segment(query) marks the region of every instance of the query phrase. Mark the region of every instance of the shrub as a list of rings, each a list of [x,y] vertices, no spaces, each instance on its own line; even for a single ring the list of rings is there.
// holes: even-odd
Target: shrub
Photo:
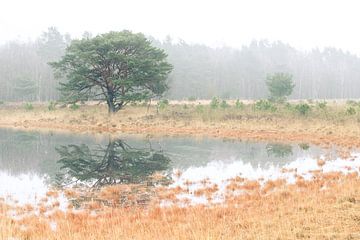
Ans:
[[[288,103],[285,104],[285,109],[292,111],[294,110],[294,106],[292,104]]]
[[[48,110],[50,111],[54,111],[55,109],[56,103],[54,101],[50,101],[49,105],[48,106]]]
[[[229,104],[225,101],[227,100],[222,100],[222,101],[220,105],[221,108],[224,109],[229,107]]]
[[[33,105],[30,103],[25,103],[24,108],[26,109],[24,110],[30,111],[34,109]]]
[[[215,109],[219,107],[220,103],[219,99],[217,97],[213,97],[210,103],[210,107],[213,109]]]
[[[70,109],[75,110],[79,109],[81,107],[75,103],[74,103],[70,105]]]
[[[255,104],[254,106],[256,110],[265,111],[270,111],[275,112],[277,109],[275,105],[271,102],[267,100],[258,100]]]
[[[346,103],[347,105],[356,106],[357,104],[357,102],[353,100],[347,100]]]
[[[238,109],[244,109],[245,106],[243,102],[239,101],[239,99],[237,99],[235,103],[235,107]]]
[[[349,115],[355,115],[356,113],[356,112],[355,108],[351,107],[349,107],[348,109],[347,107],[346,114]]]
[[[352,107],[356,108],[356,107],[360,108],[360,100],[359,102],[352,100],[348,100],[346,103]]]
[[[165,109],[169,104],[169,101],[166,99],[163,99],[159,100],[158,104],[157,104],[159,109],[161,110]]]
[[[3,105],[5,102],[4,101],[0,101],[0,105]]]
[[[301,115],[307,115],[311,110],[311,109],[310,105],[309,105],[305,103],[301,103],[295,106],[295,110]]]
[[[322,110],[325,110],[327,106],[327,102],[325,101],[321,102],[319,102],[317,103],[317,107]]]

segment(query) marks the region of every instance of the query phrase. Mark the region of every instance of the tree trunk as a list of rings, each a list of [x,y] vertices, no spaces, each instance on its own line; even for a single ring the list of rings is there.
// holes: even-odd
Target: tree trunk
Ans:
[[[108,111],[109,115],[114,113],[116,112],[116,108],[113,99],[114,101],[113,95],[110,93],[108,93],[107,99]]]
[[[116,111],[114,103],[111,101],[109,102],[108,100],[108,113],[111,114],[115,113]]]

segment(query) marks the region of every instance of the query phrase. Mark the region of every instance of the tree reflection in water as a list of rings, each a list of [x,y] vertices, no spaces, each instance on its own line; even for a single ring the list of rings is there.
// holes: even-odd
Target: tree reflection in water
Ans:
[[[151,175],[158,171],[164,171],[169,167],[170,159],[161,151],[156,151],[150,148],[144,149],[133,148],[121,139],[110,140],[106,147],[100,146],[95,149],[90,149],[86,144],[78,145],[70,145],[57,147],[56,149],[60,156],[59,163],[61,167],[61,172],[57,177],[57,183],[61,186],[68,185],[72,183],[80,183],[89,184],[94,187],[98,187],[106,185],[117,184],[141,183],[148,180]]]
[[[289,156],[290,156],[293,154],[292,150],[292,146],[290,145],[284,144],[275,143],[271,144],[267,144],[266,149],[268,156],[273,156],[277,158],[283,158]]]

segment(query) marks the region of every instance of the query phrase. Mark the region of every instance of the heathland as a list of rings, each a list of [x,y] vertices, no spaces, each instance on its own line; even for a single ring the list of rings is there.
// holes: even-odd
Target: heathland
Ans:
[[[118,206],[119,195],[125,192],[129,193],[128,200],[140,197],[131,190],[135,186],[112,186],[99,191],[112,205],[92,200],[86,203],[81,211],[71,206],[65,211],[60,211],[56,202],[57,192],[48,192],[48,198],[40,200],[44,205],[15,207],[2,203],[0,209],[1,239],[180,239],[356,239],[360,237],[360,180],[358,175],[359,170],[347,175],[338,172],[327,173],[315,172],[312,180],[305,180],[298,175],[294,184],[286,184],[283,180],[269,181],[262,185],[255,181],[235,177],[227,190],[229,194],[225,202],[221,204],[159,207],[159,201],[165,199],[172,200],[176,194],[188,191],[184,189],[170,189],[162,188],[150,190],[152,198],[146,205]],[[303,143],[309,143],[327,148],[337,146],[341,157],[349,158],[352,150],[360,149],[360,103],[353,101],[344,102],[322,101],[298,101],[287,103],[274,103],[264,100],[254,102],[228,101],[214,99],[210,102],[197,101],[175,102],[162,101],[148,105],[144,104],[132,105],[115,114],[108,115],[106,106],[93,104],[58,106],[51,104],[17,104],[3,103],[0,107],[0,127],[42,131],[62,131],[100,133],[116,135],[124,133],[139,133],[147,135],[209,137]],[[212,194],[217,186],[208,186],[197,193]],[[79,194],[75,191],[64,193],[70,197]],[[230,195],[239,190],[244,193],[240,195]],[[148,190],[143,186],[138,186],[143,192]],[[21,217],[11,217],[10,212]]]

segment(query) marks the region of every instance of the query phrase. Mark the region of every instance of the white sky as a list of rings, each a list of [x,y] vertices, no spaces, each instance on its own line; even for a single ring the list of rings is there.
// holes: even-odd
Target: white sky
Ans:
[[[204,43],[211,46],[225,46],[240,47],[244,44],[248,44],[252,39],[258,39],[280,40],[301,49],[308,49],[316,47],[332,46],[360,54],[360,1],[350,0],[240,0],[135,0],[0,0],[0,43],[13,39],[27,40],[35,38],[50,26],[56,26],[62,33],[67,32],[76,37],[80,35],[87,30],[95,34],[115,30],[128,29],[137,32],[141,32],[162,39],[168,34],[175,38],[181,38],[188,42],[197,43]]]

